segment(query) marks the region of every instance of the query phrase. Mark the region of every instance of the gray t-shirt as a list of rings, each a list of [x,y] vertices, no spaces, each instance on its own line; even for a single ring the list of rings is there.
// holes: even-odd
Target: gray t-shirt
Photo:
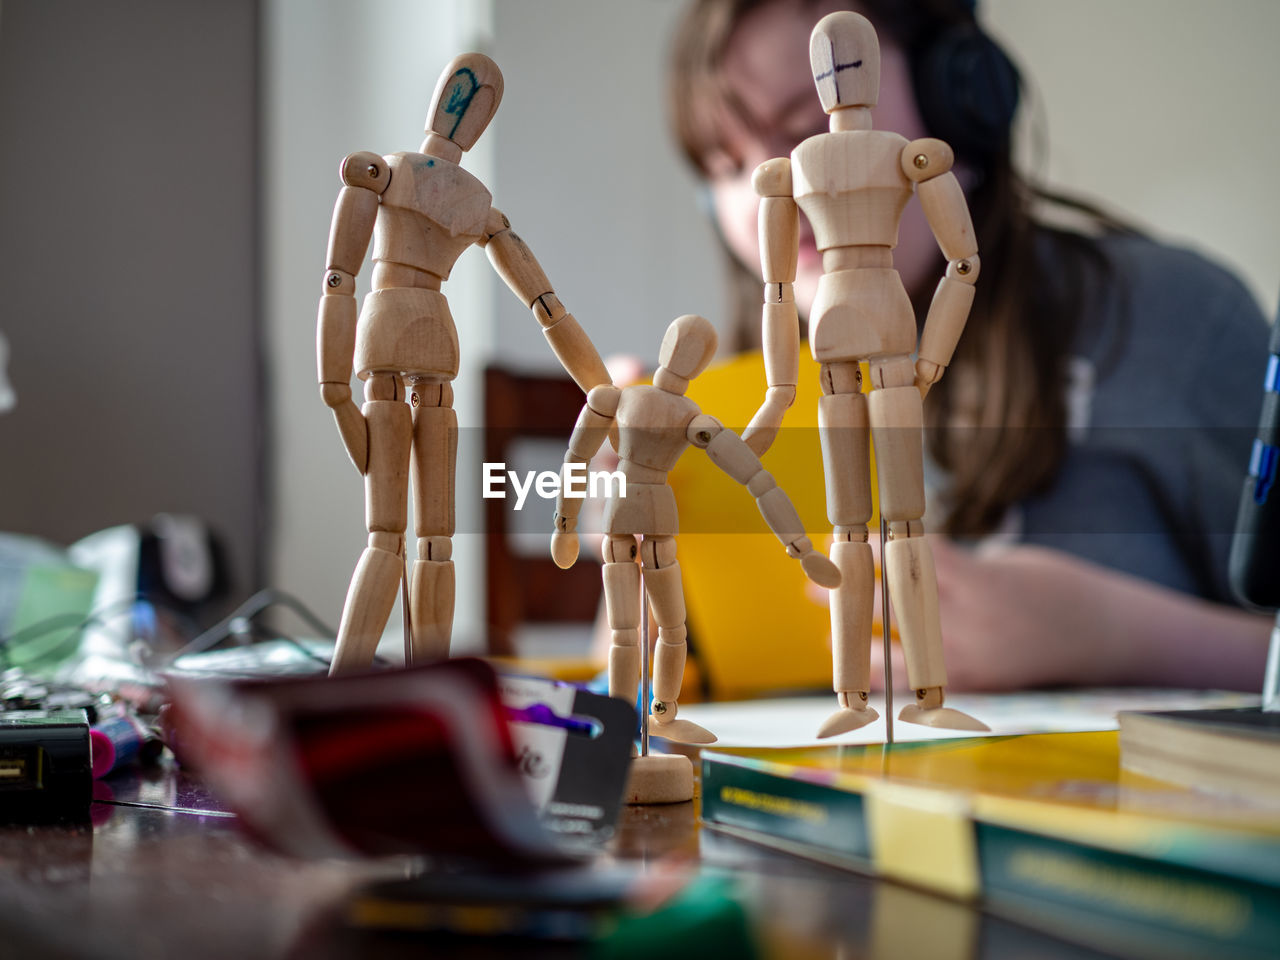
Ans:
[[[1020,541],[1056,548],[1097,563],[1212,600],[1231,602],[1227,573],[1227,555],[1262,398],[1262,378],[1266,367],[1268,327],[1256,302],[1237,278],[1195,253],[1130,235],[1108,235],[1099,242],[1115,269],[1115,281],[1096,302],[1097,311],[1078,338],[1069,403],[1073,421],[1067,455],[1052,488],[1017,505],[1008,525]]]

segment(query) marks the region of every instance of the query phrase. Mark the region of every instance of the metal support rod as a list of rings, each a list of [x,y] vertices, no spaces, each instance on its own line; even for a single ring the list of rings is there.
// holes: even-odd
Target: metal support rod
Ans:
[[[402,609],[405,665],[410,667],[413,663],[412,622],[411,618],[409,585],[408,581],[409,575],[409,568],[407,560],[407,547],[403,547],[402,552]]]
[[[882,610],[882,630],[884,669],[886,740],[887,744],[894,743],[893,722],[893,683],[891,649],[891,623],[889,590],[887,578],[886,549],[888,538],[887,522],[881,514],[880,523],[880,571]]]
[[[649,639],[649,619],[643,570],[642,566],[640,580],[640,599],[642,666],[641,683],[641,744],[640,755],[645,757],[649,756],[649,732],[651,689]]]

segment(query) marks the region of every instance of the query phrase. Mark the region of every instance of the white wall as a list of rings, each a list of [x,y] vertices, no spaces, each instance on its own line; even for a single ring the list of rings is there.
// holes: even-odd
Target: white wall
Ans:
[[[662,332],[675,316],[698,312],[717,322],[723,309],[721,264],[707,220],[698,209],[692,180],[667,133],[664,74],[666,40],[684,0],[494,0],[494,52],[508,84],[499,123],[495,124],[495,200],[540,260],[562,300],[584,326],[602,354],[629,353],[654,361]],[[499,363],[553,370],[558,366],[529,312],[505,292],[498,295],[495,358]]]
[[[993,33],[1003,39],[1033,80],[1041,122],[1047,119],[1047,161],[1036,165],[1049,182],[1104,199],[1163,238],[1195,246],[1240,273],[1272,317],[1280,294],[1280,232],[1275,225],[1280,199],[1276,160],[1280,155],[1280,123],[1276,120],[1275,98],[1280,89],[1280,60],[1274,45],[1280,34],[1280,4],[1270,0],[1233,0],[1216,4],[1199,0],[982,0],[978,11]]]

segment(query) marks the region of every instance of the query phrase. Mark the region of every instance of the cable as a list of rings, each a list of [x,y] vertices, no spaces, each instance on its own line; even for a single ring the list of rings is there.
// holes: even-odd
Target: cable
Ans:
[[[64,646],[79,642],[80,636],[90,626],[101,624],[111,617],[133,612],[139,603],[144,603],[155,609],[163,609],[173,620],[184,624],[188,631],[193,630],[195,626],[194,622],[176,607],[139,594],[110,602],[88,614],[56,614],[31,624],[8,636],[0,635],[0,659],[5,667],[13,665],[10,650],[64,628],[71,628],[67,635],[42,653],[46,656]],[[175,633],[183,632],[175,629]]]
[[[227,811],[213,810],[150,802],[95,798],[92,803],[116,806],[159,810],[167,812],[200,816],[226,818],[237,818],[234,812]]]
[[[140,603],[164,612],[172,620],[175,634],[192,634],[197,629],[194,621],[172,605],[140,593],[111,602],[87,614],[57,614],[31,624],[8,636],[0,635],[0,664],[7,668],[13,664],[12,650],[56,631],[69,628],[68,634],[42,653],[46,657],[63,647],[79,643],[81,634],[89,627],[104,623],[110,618],[134,612]],[[169,657],[169,663],[181,656],[210,649],[230,636],[244,632],[241,621],[252,625],[253,619],[272,606],[284,606],[292,611],[323,637],[333,637],[337,633],[297,598],[282,590],[268,588],[256,592],[227,617],[200,633]],[[272,630],[272,637],[292,644],[311,658],[328,665],[328,661],[294,638]],[[145,638],[134,637],[134,642],[141,640],[152,654],[156,652]]]
[[[203,652],[212,648],[233,634],[245,632],[237,628],[241,620],[251,625],[253,618],[272,606],[286,606],[324,637],[336,636],[336,631],[324,623],[296,597],[278,589],[266,588],[255,593],[225,618],[196,637],[170,657],[170,662],[186,655]]]

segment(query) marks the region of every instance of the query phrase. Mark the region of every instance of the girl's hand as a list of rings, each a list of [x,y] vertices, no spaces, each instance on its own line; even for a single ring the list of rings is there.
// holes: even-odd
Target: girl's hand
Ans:
[[[1227,605],[1212,603],[1051,549],[1025,545],[992,545],[975,549],[962,548],[941,536],[929,536],[937,574],[942,637],[949,689],[998,691],[1050,686],[1163,686],[1251,690],[1260,688],[1271,619]],[[872,643],[872,686],[883,687],[883,643]],[[892,649],[895,688],[908,685],[899,644]]]
[[[1119,682],[1124,650],[1105,641],[1107,631],[1099,624],[1099,607],[1089,588],[1093,578],[1107,573],[1061,552],[1021,545],[966,549],[937,534],[928,537],[935,564],[948,690],[1010,690],[1031,687]],[[905,688],[908,684],[900,643],[892,646],[894,684]],[[872,649],[872,685],[883,688],[883,645],[875,642]],[[876,616],[879,617],[880,589],[875,590]],[[873,537],[873,549],[879,566],[879,543]]]

